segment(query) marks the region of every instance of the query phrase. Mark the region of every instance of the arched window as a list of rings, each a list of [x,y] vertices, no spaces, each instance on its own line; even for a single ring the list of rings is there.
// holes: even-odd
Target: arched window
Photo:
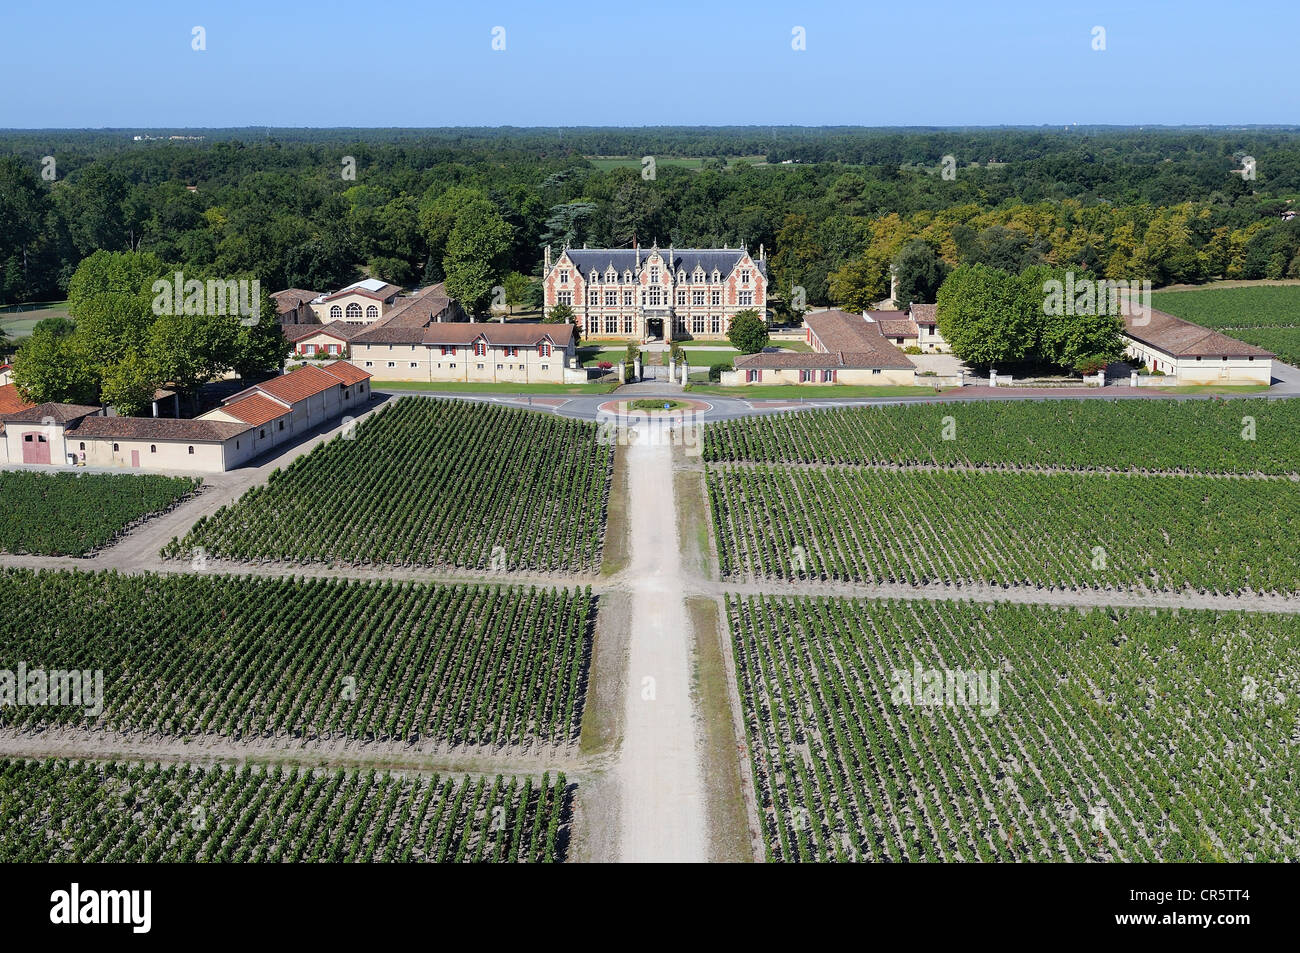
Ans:
[[[113,452],[119,452],[119,444],[115,441],[112,446]]]
[[[192,456],[195,452],[194,446],[190,445],[192,446],[188,446],[188,454]]]
[[[371,305],[366,308],[366,315],[367,319],[372,320],[377,319],[379,315],[379,311],[376,305]]]
[[[329,313],[331,320],[338,320],[342,318],[343,314],[341,307],[337,305],[331,306]]]
[[[150,448],[150,453],[152,454],[156,454],[157,450],[156,445],[151,445]]]
[[[361,306],[357,303],[353,302],[346,307],[346,319],[350,321],[362,319],[362,311]]]

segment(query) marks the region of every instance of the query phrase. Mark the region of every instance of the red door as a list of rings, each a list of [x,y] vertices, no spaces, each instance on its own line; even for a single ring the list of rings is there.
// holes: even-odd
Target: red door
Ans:
[[[39,432],[24,433],[22,442],[23,464],[51,464],[50,447],[46,436]]]
[[[140,465],[139,450],[132,450],[131,453],[132,462],[131,463],[132,467],[139,467]]]

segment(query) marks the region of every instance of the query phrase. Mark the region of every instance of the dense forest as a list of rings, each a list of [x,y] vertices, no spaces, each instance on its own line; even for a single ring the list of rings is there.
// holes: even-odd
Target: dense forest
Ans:
[[[1300,219],[1283,217],[1300,191],[1300,129],[1091,128],[917,129],[711,127],[628,129],[312,129],[0,131],[0,303],[63,299],[79,262],[97,250],[147,252],[198,274],[258,276],[264,288],[331,289],[367,274],[405,285],[456,276],[471,307],[486,304],[486,288],[513,272],[537,276],[545,243],[627,246],[635,239],[686,246],[765,245],[781,306],[798,286],[795,302],[859,307],[888,295],[889,266],[902,262],[913,298],[931,300],[946,270],[966,263],[1019,272],[1038,265],[1084,269],[1117,278],[1149,278],[1158,285],[1220,277],[1300,277]],[[643,177],[642,155],[657,157],[653,178]],[[590,156],[627,156],[626,164],[593,163]],[[692,167],[668,161],[676,156],[706,159]]]

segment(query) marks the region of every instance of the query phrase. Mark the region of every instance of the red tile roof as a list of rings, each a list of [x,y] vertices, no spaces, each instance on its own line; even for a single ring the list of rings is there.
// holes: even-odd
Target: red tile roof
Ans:
[[[220,410],[251,426],[260,426],[278,418],[292,413],[291,408],[260,393],[254,393],[235,402],[221,406]]]
[[[233,396],[232,401],[253,391],[260,391],[285,402],[292,403],[304,400],[340,384],[339,378],[315,367],[307,365],[286,374],[256,385]]]
[[[127,439],[186,440],[198,442],[225,441],[251,429],[248,425],[221,421],[165,418],[109,417],[92,416],[84,418],[75,428],[69,428],[67,432],[70,437],[87,438],[97,437]]]
[[[839,354],[844,362],[841,366],[909,369],[914,367],[898,349],[883,336],[878,322],[867,322],[863,316],[838,310],[807,313],[803,322],[811,331],[825,353]]]
[[[1124,315],[1125,332],[1130,338],[1149,345],[1176,357],[1249,357],[1272,358],[1273,354],[1265,349],[1234,339],[1163,312],[1152,309],[1147,316],[1139,312]]]
[[[322,369],[327,373],[335,375],[346,385],[350,386],[370,379],[372,375],[345,361],[337,361],[323,366]]]
[[[0,414],[16,413],[34,406],[23,400],[18,393],[16,385],[12,384],[0,385]]]

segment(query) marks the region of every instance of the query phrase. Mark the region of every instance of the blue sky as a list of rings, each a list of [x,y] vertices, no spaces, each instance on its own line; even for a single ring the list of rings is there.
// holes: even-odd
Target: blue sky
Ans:
[[[3,0],[0,27],[0,127],[595,125],[695,125],[1292,124],[1300,122],[1300,1],[1265,0],[1239,4],[1205,0],[1106,2],[975,0],[712,3],[696,0],[439,3],[401,0],[188,2],[184,0],[73,1],[55,5]],[[206,50],[192,50],[193,27],[205,28]],[[493,27],[504,27],[505,50],[492,50]],[[1105,28],[1105,51],[1093,50],[1093,28]],[[803,27],[807,49],[792,49],[794,28]]]

